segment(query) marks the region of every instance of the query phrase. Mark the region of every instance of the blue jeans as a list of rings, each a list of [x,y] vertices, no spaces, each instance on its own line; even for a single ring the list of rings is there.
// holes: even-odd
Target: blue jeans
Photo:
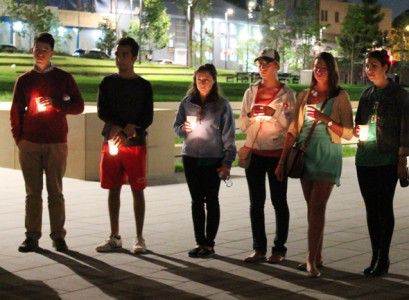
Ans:
[[[267,241],[265,229],[265,223],[264,208],[266,197],[266,182],[265,178],[267,173],[270,190],[272,204],[275,211],[276,229],[276,233],[272,250],[273,254],[285,255],[287,250],[285,246],[288,237],[289,219],[289,211],[287,201],[287,178],[283,182],[278,181],[274,173],[280,158],[270,157],[264,157],[253,154],[251,160],[249,168],[245,170],[250,196],[250,214],[253,239],[253,249],[264,254],[267,252]]]

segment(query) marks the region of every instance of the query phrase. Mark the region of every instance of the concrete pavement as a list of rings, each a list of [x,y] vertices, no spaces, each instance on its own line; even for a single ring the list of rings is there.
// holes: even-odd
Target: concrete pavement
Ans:
[[[307,278],[306,274],[296,269],[297,264],[304,261],[307,243],[306,236],[306,209],[299,182],[290,179],[288,193],[291,218],[287,260],[281,265],[257,264],[246,264],[241,261],[251,252],[251,236],[248,193],[243,170],[233,169],[233,188],[222,186],[220,194],[221,212],[221,222],[215,248],[217,255],[209,259],[192,259],[187,256],[187,251],[195,245],[190,210],[190,198],[187,187],[180,175],[176,180],[180,184],[154,185],[146,189],[146,206],[145,239],[150,250],[150,254],[135,256],[129,252],[135,235],[130,187],[123,187],[120,224],[124,250],[118,253],[102,254],[95,252],[95,246],[106,238],[109,231],[106,192],[99,187],[99,183],[66,178],[64,184],[66,201],[68,253],[59,253],[52,248],[49,233],[48,213],[45,201],[43,219],[43,236],[39,242],[43,250],[37,253],[21,254],[16,249],[24,238],[24,185],[20,170],[0,169],[2,197],[0,207],[0,299],[164,299],[259,299],[343,299],[348,298],[371,299],[409,299],[409,189],[397,188],[395,199],[395,231],[392,244],[390,273],[382,278],[365,278],[360,274],[370,261],[370,248],[365,219],[365,211],[358,187],[352,158],[344,159],[344,169],[340,187],[335,189],[328,203],[326,228],[324,241],[322,278],[314,279]],[[266,205],[266,226],[269,236],[269,246],[273,241],[275,222],[272,208],[269,200]]]

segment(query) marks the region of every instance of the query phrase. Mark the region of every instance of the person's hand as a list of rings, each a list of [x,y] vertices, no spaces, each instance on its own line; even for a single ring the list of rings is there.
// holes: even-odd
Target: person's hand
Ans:
[[[275,112],[275,108],[274,110],[272,107],[264,105],[254,105],[248,115],[249,117],[260,116],[273,116]]]
[[[123,129],[119,126],[115,125],[112,125],[110,126],[109,139],[112,139],[119,134],[122,130]]]
[[[182,130],[186,132],[187,133],[191,133],[193,129],[191,123],[187,121],[185,121],[183,125]]]
[[[353,135],[357,138],[359,138],[359,135],[360,129],[359,125],[355,125],[355,127],[353,129]]]
[[[307,115],[308,117],[313,119],[318,122],[319,121],[323,121],[321,122],[327,123],[332,120],[327,116],[313,106],[307,105]]]
[[[135,130],[136,126],[133,124],[127,124],[123,129],[123,131],[127,137],[128,138],[135,137],[137,135]]]
[[[282,182],[283,181],[285,177],[284,172],[284,163],[280,161],[277,166],[274,173],[275,173],[275,175],[278,181]]]
[[[399,179],[402,178],[406,178],[407,174],[406,167],[407,169],[407,160],[406,156],[399,156],[398,163],[397,172],[397,176]]]
[[[53,102],[54,102],[53,98],[46,96],[48,97],[38,97],[39,100],[38,100],[40,104],[46,107],[49,106],[53,106]]]
[[[127,146],[128,144],[128,140],[123,131],[121,131],[112,137],[113,142],[114,140],[115,145],[119,147],[120,146]]]
[[[218,174],[220,179],[225,180],[230,176],[230,168],[226,166],[222,165],[224,166],[219,167],[217,170]]]

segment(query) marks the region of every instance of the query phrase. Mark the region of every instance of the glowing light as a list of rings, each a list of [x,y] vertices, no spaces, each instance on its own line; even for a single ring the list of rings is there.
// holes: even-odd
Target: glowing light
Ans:
[[[47,107],[46,109],[46,106],[42,103],[41,102],[42,97],[36,97],[35,99],[37,107],[37,111],[39,112],[43,112],[46,111]]]
[[[192,130],[196,127],[197,121],[197,116],[186,116],[186,121],[190,123]]]
[[[21,21],[17,21],[13,23],[13,30],[17,32],[21,32],[22,31],[24,26],[22,22]]]
[[[369,126],[367,125],[359,125],[359,137],[360,141],[366,141],[368,140],[369,130]]]
[[[109,141],[108,139],[109,154],[114,156],[118,154],[119,150],[117,145],[116,144],[114,140],[110,139]]]

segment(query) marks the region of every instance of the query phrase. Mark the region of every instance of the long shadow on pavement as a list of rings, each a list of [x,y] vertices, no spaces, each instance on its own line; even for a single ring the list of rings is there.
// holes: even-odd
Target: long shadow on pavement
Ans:
[[[57,299],[61,299],[57,292],[41,281],[33,280],[28,280],[20,277],[0,267],[0,299],[48,299],[52,300]]]
[[[263,299],[268,299],[280,297],[285,297],[285,299],[312,299],[314,298],[274,286],[266,284],[260,281],[254,280],[213,268],[206,267],[183,260],[172,257],[151,252],[151,254],[162,259],[156,259],[150,256],[140,256],[140,258],[148,262],[153,263],[166,268],[166,271],[186,278],[194,282],[198,283],[224,291],[230,295],[237,296],[240,298]],[[182,266],[180,266],[173,264],[174,262]],[[169,261],[168,263],[161,258]]]
[[[162,283],[135,274],[112,266],[102,261],[75,251],[70,250],[64,253],[65,255],[55,253],[47,250],[44,250],[38,253],[66,266],[84,279],[91,283],[106,294],[117,299],[153,298],[192,299],[205,299],[200,296],[183,291]]]
[[[299,271],[296,268],[299,262],[289,260],[285,260],[280,266],[276,266],[265,263],[259,264],[250,264],[238,259],[228,257],[216,256],[219,260],[258,271],[264,274],[268,274],[282,280],[325,294],[344,298],[375,299],[408,299],[409,295],[409,284],[402,283],[404,281],[408,282],[409,278],[401,275],[388,274],[385,278],[376,278],[366,277],[361,274],[356,273],[352,273],[330,268],[324,266],[321,270],[323,275],[318,278],[311,278],[307,277],[307,273]],[[388,276],[390,278],[396,280],[388,280]]]

